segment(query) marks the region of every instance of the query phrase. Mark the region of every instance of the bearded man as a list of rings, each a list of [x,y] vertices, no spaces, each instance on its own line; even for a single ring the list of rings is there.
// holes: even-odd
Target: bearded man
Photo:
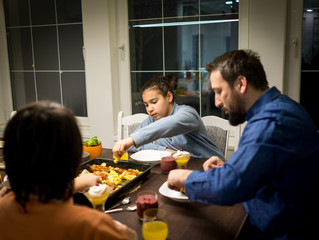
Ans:
[[[236,50],[224,54],[207,65],[206,69],[210,75],[211,86],[215,94],[215,105],[222,108],[229,117],[230,124],[237,125],[247,121],[245,129],[239,143],[238,149],[225,163],[215,156],[207,160],[203,165],[204,171],[178,170],[171,171],[168,177],[168,186],[173,189],[178,190],[184,187],[190,200],[209,204],[232,205],[241,202],[246,210],[248,217],[238,239],[310,239],[317,235],[316,224],[319,211],[319,137],[318,132],[311,118],[305,109],[299,104],[280,92],[276,87],[269,88],[267,78],[259,57],[255,52],[248,50]]]

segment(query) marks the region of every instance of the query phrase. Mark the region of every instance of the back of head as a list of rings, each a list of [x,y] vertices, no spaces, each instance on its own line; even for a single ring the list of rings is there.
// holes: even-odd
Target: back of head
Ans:
[[[256,89],[260,90],[264,90],[268,89],[268,83],[264,69],[260,61],[258,54],[250,50],[235,50],[233,51],[227,52],[222,55],[218,57],[212,62],[206,65],[206,69],[209,73],[215,70],[219,70],[222,76],[228,83],[231,88],[237,78],[237,77],[241,75],[246,77],[248,84]]]
[[[79,164],[81,160],[82,148],[82,142],[80,132],[77,125],[75,117],[67,110],[57,103],[44,101],[37,103],[33,103],[18,111],[14,117],[9,121],[4,134],[4,142],[5,140],[4,152],[6,164],[6,169],[12,189],[15,192],[17,201],[24,207],[30,199],[30,196],[36,196],[42,202],[47,202],[54,199],[62,200],[66,200],[72,196],[73,190],[73,182]]]
[[[168,77],[164,76],[153,76],[151,79],[147,80],[141,88],[140,91],[140,92],[143,96],[143,92],[150,89],[155,90],[157,90],[161,95],[165,97],[165,95],[166,97],[168,92],[171,92],[173,96],[173,102],[174,100],[174,89],[171,88],[170,84],[170,80]]]

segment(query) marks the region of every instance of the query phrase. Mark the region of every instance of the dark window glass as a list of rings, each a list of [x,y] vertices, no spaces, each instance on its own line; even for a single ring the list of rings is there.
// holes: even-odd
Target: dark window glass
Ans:
[[[84,70],[83,48],[83,40],[82,35],[83,37],[82,25],[80,24],[78,25],[67,25],[59,26],[59,36],[60,58],[61,70]]]
[[[60,95],[61,90],[60,88],[59,73],[53,72],[37,72],[36,75],[36,79],[38,95],[38,100],[48,100],[55,101],[61,103],[61,93]]]
[[[164,7],[164,17],[168,17],[185,16],[189,16],[198,15],[199,13],[199,1],[197,0],[182,0],[178,1],[172,0],[165,0],[167,1],[163,1]]]
[[[215,58],[228,51],[238,49],[238,22],[234,22],[230,23],[219,23],[205,24],[201,25],[201,68],[205,68],[206,64],[214,60]]]
[[[224,0],[213,0],[215,1],[209,0],[201,0],[200,3],[200,5],[201,15],[214,14],[221,14],[238,13],[239,3],[239,1],[234,0],[230,1]]]
[[[33,68],[32,52],[31,37],[30,28],[14,28],[12,29],[8,29],[7,33],[8,41],[9,61],[11,70],[32,70]]]
[[[12,91],[14,101],[14,105],[15,109],[18,109],[30,102],[36,101],[36,96],[34,80],[34,76],[33,72],[14,72],[16,73],[11,73]]]
[[[85,73],[73,73],[65,72],[61,74],[63,99],[64,106],[72,110],[73,113],[77,116],[87,116],[86,100]]]
[[[58,23],[67,23],[82,22],[82,14],[81,1],[77,0],[56,0],[57,9],[57,13]]]
[[[54,26],[47,26],[45,27],[36,27],[32,29],[33,35],[34,54],[35,62],[35,69],[38,70],[55,70],[59,69],[58,60],[57,44],[57,40],[56,27]]]
[[[302,64],[300,94],[300,103],[307,109],[316,125],[317,129],[319,129],[319,117],[316,110],[313,106],[314,102],[319,102],[317,91],[319,87],[319,2],[314,0],[304,0],[303,23],[302,55]]]
[[[162,50],[162,28],[142,28],[136,27],[138,28],[130,28],[130,33],[131,39],[130,44],[131,66],[131,70],[159,70],[163,69]]]
[[[165,62],[167,70],[186,70],[197,69],[199,65],[198,59],[199,53],[199,25],[197,24],[195,25],[176,26],[168,27],[164,27],[165,33]]]
[[[205,68],[206,64],[212,61],[218,56],[227,51],[233,50],[238,48],[238,1],[225,1],[217,0],[213,1],[203,0],[181,0],[147,1],[147,4],[143,1],[128,0],[129,11],[131,75],[133,113],[139,112],[143,112],[144,108],[140,107],[138,98],[136,95],[144,82],[150,78],[154,72],[162,72],[167,76],[173,74],[177,77],[177,85],[175,89],[176,102],[180,104],[187,104],[195,108],[202,116],[211,114],[216,115],[221,115],[220,110],[215,108],[208,79],[203,79],[207,74]],[[154,7],[150,10],[150,6]]]
[[[44,0],[46,1],[40,0],[30,0],[31,18],[32,25],[37,25],[54,24],[56,23],[55,6],[54,0]]]
[[[81,4],[81,0],[4,0],[6,19],[8,46],[14,107],[15,110],[30,102],[47,99],[59,102],[71,109],[76,114],[80,116],[87,116],[85,76],[85,71],[83,55],[83,38]]]
[[[161,18],[162,14],[162,0],[146,0],[148,1],[142,0],[128,0],[128,5],[129,19],[137,19],[156,18]]]
[[[28,4],[28,0],[5,0],[4,3],[5,12],[7,12],[6,19],[6,24],[8,27],[21,26],[25,26],[30,25],[29,11],[27,10],[29,9]]]

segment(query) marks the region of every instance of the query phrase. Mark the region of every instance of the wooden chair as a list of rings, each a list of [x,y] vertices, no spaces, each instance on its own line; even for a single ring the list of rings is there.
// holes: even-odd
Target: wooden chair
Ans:
[[[118,114],[118,141],[129,136],[132,132],[134,132],[136,128],[138,128],[141,123],[148,117],[148,114],[143,113],[139,113],[127,116],[124,116],[124,112],[122,111],[121,110]]]
[[[217,116],[203,116],[202,120],[206,128],[207,133],[210,138],[220,149],[224,154],[224,155],[226,159],[227,153],[231,148],[229,143],[231,138],[233,139],[233,151],[236,151],[238,147],[239,140],[241,135],[241,126],[233,126],[229,124],[228,120]],[[225,147],[222,146],[225,145]]]

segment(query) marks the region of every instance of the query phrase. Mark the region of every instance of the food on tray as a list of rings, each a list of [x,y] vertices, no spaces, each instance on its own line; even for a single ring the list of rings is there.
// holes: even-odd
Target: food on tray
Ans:
[[[91,165],[90,166],[92,173],[99,177],[102,183],[112,187],[113,191],[114,191],[121,187],[126,182],[131,180],[137,176],[142,173],[142,172],[137,169],[126,169],[117,167],[107,166],[106,163],[103,163],[99,165],[95,164]]]

